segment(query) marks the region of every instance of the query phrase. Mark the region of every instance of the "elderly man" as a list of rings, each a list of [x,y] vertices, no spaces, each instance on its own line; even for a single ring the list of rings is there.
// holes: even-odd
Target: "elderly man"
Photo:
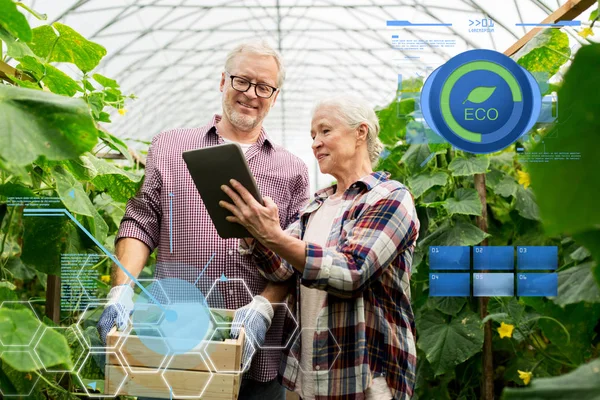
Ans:
[[[272,199],[278,206],[282,229],[295,219],[300,209],[308,199],[308,173],[306,165],[298,158],[273,142],[262,127],[263,121],[275,103],[284,80],[285,73],[280,54],[264,42],[240,44],[228,54],[220,82],[223,116],[215,115],[204,127],[191,129],[176,129],[164,132],[154,137],[148,155],[145,180],[138,194],[129,201],[116,238],[116,256],[131,275],[137,277],[154,249],[158,248],[155,279],[178,278],[194,283],[208,260],[214,256],[204,276],[205,281],[213,282],[223,275],[244,282],[254,296],[250,304],[239,284],[227,289],[227,296],[223,296],[224,306],[229,309],[237,309],[235,321],[243,321],[251,314],[257,316],[246,327],[256,347],[266,346],[273,347],[281,346],[284,308],[274,311],[270,303],[282,302],[289,291],[287,286],[270,283],[259,274],[252,257],[240,250],[239,239],[220,239],[214,227],[182,159],[184,151],[236,141],[241,147],[262,194]],[[285,391],[276,379],[281,354],[279,350],[257,350],[242,383],[239,399],[285,399]],[[132,289],[127,274],[115,265],[108,304],[97,326],[103,341],[114,324],[123,329],[132,308]]]

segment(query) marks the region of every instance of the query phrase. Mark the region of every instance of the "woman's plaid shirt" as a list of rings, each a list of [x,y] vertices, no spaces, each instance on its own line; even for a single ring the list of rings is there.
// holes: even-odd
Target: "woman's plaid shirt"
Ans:
[[[290,300],[289,305],[295,315],[300,315],[299,306],[300,285],[327,291],[328,295],[316,321],[300,321],[300,327],[314,327],[313,371],[315,375],[316,400],[361,400],[374,377],[384,376],[396,400],[412,397],[415,380],[416,358],[414,319],[410,303],[410,288],[409,283],[413,253],[419,230],[419,222],[411,193],[401,183],[389,179],[389,173],[376,172],[355,182],[343,195],[343,203],[334,222],[326,247],[307,243],[305,271],[301,275],[288,263],[261,245],[255,247],[254,254],[262,274],[269,280],[281,281],[296,277],[297,287],[295,298]],[[295,338],[291,347],[285,350],[280,369],[280,378],[285,386],[293,390],[298,376],[300,348],[299,331],[294,332],[296,323],[288,316],[284,330],[284,344],[294,334]],[[334,191],[333,186],[317,192],[315,199],[301,212],[300,218],[285,230],[295,238],[303,238],[309,218]]]

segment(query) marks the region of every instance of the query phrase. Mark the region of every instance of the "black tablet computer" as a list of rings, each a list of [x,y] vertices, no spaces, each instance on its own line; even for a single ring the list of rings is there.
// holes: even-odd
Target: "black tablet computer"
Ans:
[[[255,180],[250,170],[241,147],[234,142],[215,146],[183,152],[183,158],[205,206],[220,237],[225,239],[251,237],[250,233],[240,224],[227,221],[226,217],[232,215],[228,210],[219,206],[219,201],[223,200],[232,203],[228,195],[221,190],[221,185],[229,185],[230,178],[239,181],[262,205],[263,202]]]

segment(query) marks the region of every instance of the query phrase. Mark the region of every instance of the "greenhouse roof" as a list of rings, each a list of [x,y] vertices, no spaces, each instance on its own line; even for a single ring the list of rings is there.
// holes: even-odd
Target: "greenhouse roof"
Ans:
[[[309,165],[314,185],[321,186],[328,181],[315,182],[319,177],[310,147],[310,113],[315,100],[336,93],[351,92],[365,98],[375,106],[385,106],[395,98],[399,77],[426,74],[460,52],[477,47],[505,51],[532,28],[526,24],[538,23],[567,1],[563,0],[513,0],[507,1],[429,0],[410,1],[376,0],[327,1],[317,0],[256,0],[228,1],[204,0],[55,0],[51,2],[31,0],[25,3],[49,17],[49,22],[58,21],[68,24],[87,38],[104,46],[108,52],[97,71],[120,82],[123,92],[136,94],[138,99],[127,104],[128,113],[124,116],[114,114],[110,130],[134,147],[143,148],[147,146],[135,140],[147,141],[160,131],[171,128],[202,126],[221,108],[219,82],[226,53],[241,41],[259,37],[267,39],[282,52],[287,68],[287,79],[275,106],[264,123],[272,139],[298,154]],[[584,40],[576,34],[580,27],[565,27],[574,48]],[[591,9],[576,18],[586,25]],[[47,22],[30,18],[30,25],[36,26]]]

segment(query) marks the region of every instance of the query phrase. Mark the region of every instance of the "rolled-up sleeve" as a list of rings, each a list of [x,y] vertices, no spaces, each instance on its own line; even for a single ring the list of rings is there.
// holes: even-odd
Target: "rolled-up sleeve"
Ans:
[[[362,213],[349,231],[345,233],[336,247],[325,247],[312,243],[306,243],[306,263],[302,278],[302,284],[308,287],[322,290],[339,297],[350,298],[359,296],[372,280],[377,279],[396,257],[414,244],[418,235],[418,221],[412,197],[405,187],[393,191],[385,198],[379,200]]]
[[[155,136],[149,149],[146,164],[144,181],[137,194],[127,202],[125,213],[121,221],[118,233],[115,239],[115,243],[122,238],[135,238],[145,243],[149,248],[151,252],[159,245],[160,231],[160,223],[162,215],[160,196],[162,187],[162,180],[157,161],[157,143],[160,135]]]
[[[291,264],[260,243],[257,243],[254,250],[253,255],[258,269],[262,276],[271,281],[276,282],[281,282],[287,280],[294,275],[295,271]],[[299,238],[301,231],[299,218],[284,230],[286,234],[295,238]]]
[[[288,209],[287,217],[284,226],[287,228],[299,218],[300,212],[306,205],[309,200],[309,178],[307,165],[300,161],[297,166],[298,174],[295,179],[290,182],[290,186],[291,200]]]

